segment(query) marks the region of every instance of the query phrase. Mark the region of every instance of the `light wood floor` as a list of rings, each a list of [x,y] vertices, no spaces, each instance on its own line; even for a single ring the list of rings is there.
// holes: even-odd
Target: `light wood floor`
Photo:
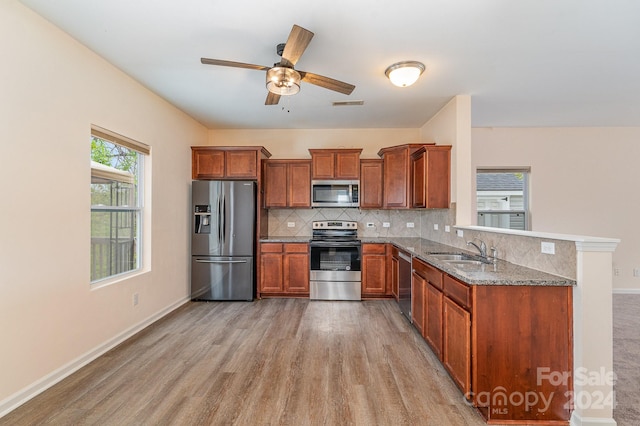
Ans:
[[[189,303],[1,419],[0,425],[54,424],[59,425],[217,425],[221,424],[258,425],[480,425],[485,424],[476,411],[464,403],[462,396],[420,336],[399,313],[394,301],[350,302],[329,302],[292,299],[267,299],[254,302],[233,302]]]

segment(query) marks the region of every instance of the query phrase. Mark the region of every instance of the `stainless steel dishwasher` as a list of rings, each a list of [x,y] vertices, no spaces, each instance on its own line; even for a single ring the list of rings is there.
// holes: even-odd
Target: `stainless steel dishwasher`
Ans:
[[[411,256],[407,253],[399,250],[398,257],[398,304],[402,314],[406,316],[409,321],[411,321]]]

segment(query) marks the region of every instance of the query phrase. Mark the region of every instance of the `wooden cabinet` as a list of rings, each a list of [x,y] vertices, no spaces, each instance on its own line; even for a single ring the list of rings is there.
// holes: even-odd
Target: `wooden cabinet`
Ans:
[[[449,208],[450,204],[450,158],[451,146],[437,145],[425,145],[414,152],[411,156],[411,208]]]
[[[412,275],[411,315],[411,319],[414,326],[420,333],[424,337],[425,315],[425,300],[427,281],[414,271]]]
[[[377,209],[383,207],[383,160],[379,159],[362,159],[360,162],[360,186],[359,190],[360,198],[360,208],[364,209],[371,208]]]
[[[413,276],[413,280],[421,280],[423,283],[423,301],[421,301],[423,309],[422,315],[423,319],[422,335],[430,346],[438,358],[442,360],[442,328],[443,298],[442,287],[443,273],[439,270],[418,259],[414,258],[412,262]]]
[[[413,274],[412,316],[414,324],[419,331],[422,319],[422,334],[463,394],[492,423],[545,424],[567,422],[570,418],[570,397],[573,383],[570,379],[562,383],[540,380],[538,368],[570,376],[573,370],[572,347],[572,287],[497,285],[469,285],[414,257],[412,264]],[[509,395],[533,395],[544,396],[530,403],[529,407]]]
[[[383,159],[383,207],[396,209],[411,208],[448,208],[450,201],[450,156],[451,146],[428,144],[407,144],[382,149],[377,153]]]
[[[311,162],[308,160],[266,160],[264,167],[264,198],[265,208],[285,208],[289,207],[304,208],[309,208],[311,205]]]
[[[308,296],[309,292],[309,248],[307,243],[262,243],[260,246],[260,262],[261,266],[258,292],[260,297],[272,295],[279,296]]]
[[[362,297],[367,298],[386,297],[392,295],[387,287],[387,265],[386,244],[378,244],[364,243],[362,247]]]
[[[317,180],[325,179],[348,180],[356,180],[360,178],[360,154],[363,149],[309,149],[312,159],[312,179]]]
[[[209,146],[200,146],[196,147],[192,147],[192,179],[198,180],[217,179],[249,179],[253,180],[258,179],[258,175],[260,170],[260,161],[269,157],[272,155],[263,147],[231,147]]]
[[[471,314],[446,296],[444,299],[443,322],[443,356],[442,360],[445,367],[464,395],[468,395],[471,390]]]

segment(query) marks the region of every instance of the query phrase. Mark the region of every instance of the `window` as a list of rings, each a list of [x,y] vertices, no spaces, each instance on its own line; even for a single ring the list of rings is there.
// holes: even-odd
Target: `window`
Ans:
[[[91,283],[117,275],[137,270],[141,267],[141,241],[143,198],[143,175],[144,158],[149,152],[148,146],[102,129],[92,127],[90,143],[91,143]]]
[[[528,183],[530,169],[521,169],[496,170],[486,169],[478,169],[476,177],[477,199],[477,225],[482,226],[519,230],[530,230]]]

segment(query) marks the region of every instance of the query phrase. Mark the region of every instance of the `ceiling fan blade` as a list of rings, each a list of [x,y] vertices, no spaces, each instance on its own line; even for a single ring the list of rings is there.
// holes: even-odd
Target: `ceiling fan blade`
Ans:
[[[350,84],[327,77],[315,74],[302,71],[298,71],[301,76],[301,80],[305,82],[309,83],[331,90],[348,95],[352,93],[355,88],[355,85]]]
[[[280,99],[281,95],[275,94],[269,91],[265,102],[265,105],[277,105]]]
[[[281,66],[293,67],[306,49],[314,35],[314,33],[299,26],[294,24],[286,43],[282,55],[282,59],[280,63]]]
[[[242,68],[258,70],[266,70],[270,69],[270,67],[252,64],[223,60],[205,58],[201,58],[201,63],[203,64],[223,66],[239,68]]]

